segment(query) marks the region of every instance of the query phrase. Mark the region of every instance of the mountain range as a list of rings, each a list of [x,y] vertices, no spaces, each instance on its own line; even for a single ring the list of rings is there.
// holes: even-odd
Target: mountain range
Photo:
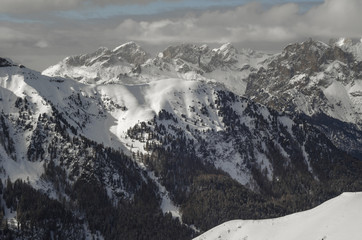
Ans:
[[[361,43],[339,38],[327,44],[312,40],[288,45],[281,53],[269,54],[248,49],[238,50],[229,43],[213,49],[206,45],[183,44],[168,47],[154,58],[133,41],[111,50],[103,47],[90,54],[69,57],[40,73],[17,64],[8,59],[0,58],[0,122],[1,200],[3,225],[8,238],[29,239],[56,238],[61,239],[171,239],[189,239],[230,219],[254,219],[278,217],[315,207],[325,201],[346,191],[362,191],[362,173],[362,119]]]

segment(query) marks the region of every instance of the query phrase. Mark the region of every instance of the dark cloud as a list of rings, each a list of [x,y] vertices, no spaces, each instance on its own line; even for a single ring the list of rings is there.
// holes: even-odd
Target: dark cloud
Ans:
[[[85,1],[81,0],[51,0],[53,1],[45,0],[30,0],[32,1],[26,0],[2,0],[1,5],[0,12],[3,13],[11,14],[16,13],[37,12],[53,10],[64,10],[71,9],[77,7],[83,2]]]
[[[116,0],[63,0],[2,0],[1,3],[0,13],[14,14],[25,13],[37,13],[47,11],[54,11],[71,10],[78,9],[81,7],[87,7],[91,8],[100,6],[100,8],[110,4],[119,5],[142,5],[151,3],[157,1],[153,0],[124,0],[120,1]],[[166,2],[176,2],[182,0],[163,0]]]

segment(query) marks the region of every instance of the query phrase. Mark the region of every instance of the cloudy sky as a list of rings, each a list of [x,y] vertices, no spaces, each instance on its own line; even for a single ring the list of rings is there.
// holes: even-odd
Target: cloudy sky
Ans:
[[[216,46],[226,42],[232,42],[235,46],[274,52],[279,51],[289,42],[302,41],[310,37],[324,41],[342,36],[356,38],[360,38],[362,34],[362,0],[261,0],[255,1],[245,0],[90,0],[1,0],[0,17],[0,57],[8,57],[29,67],[40,71],[68,56],[91,52],[102,46],[113,48],[128,41],[135,41],[153,54],[170,45],[184,42],[205,43]]]

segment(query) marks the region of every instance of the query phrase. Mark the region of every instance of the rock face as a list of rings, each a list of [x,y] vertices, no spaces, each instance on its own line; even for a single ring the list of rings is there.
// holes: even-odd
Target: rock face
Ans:
[[[0,59],[0,67],[5,67],[16,66],[16,65],[12,63],[9,59],[1,58]]]

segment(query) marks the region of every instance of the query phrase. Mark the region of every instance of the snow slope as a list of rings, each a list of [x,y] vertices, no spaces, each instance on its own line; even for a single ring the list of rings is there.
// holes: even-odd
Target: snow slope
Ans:
[[[196,240],[211,240],[215,239],[232,240],[285,240],[303,240],[307,239],[324,240],[361,239],[362,214],[362,192],[358,193],[345,193],[335,198],[328,201],[313,209],[279,218],[263,220],[236,220],[227,222],[212,229],[195,239]]]

